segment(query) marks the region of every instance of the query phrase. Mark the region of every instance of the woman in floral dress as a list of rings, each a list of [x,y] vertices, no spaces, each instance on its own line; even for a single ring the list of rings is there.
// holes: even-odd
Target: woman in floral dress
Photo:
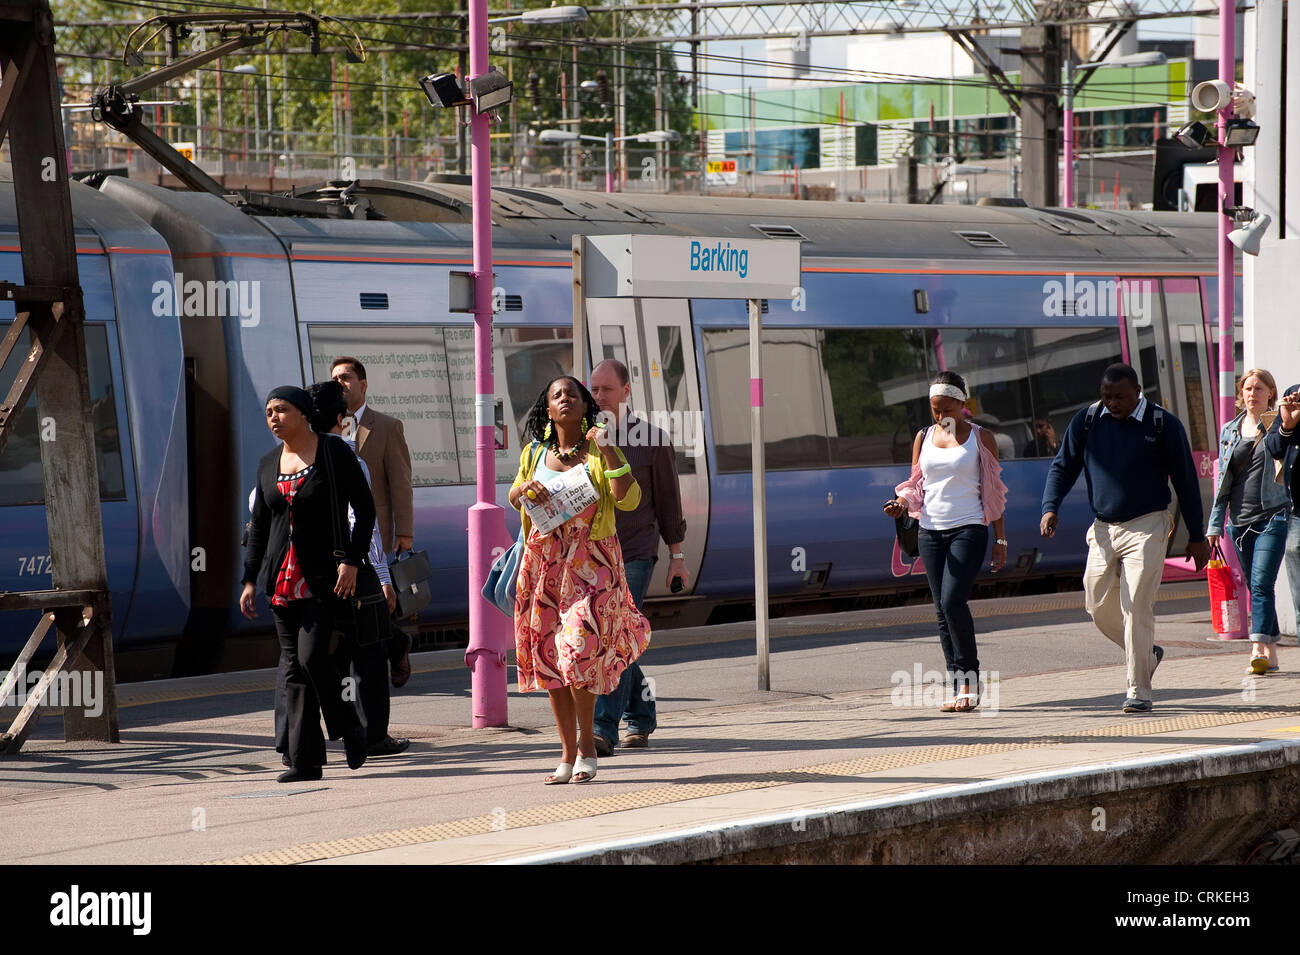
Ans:
[[[596,776],[593,718],[596,697],[614,690],[624,669],[644,651],[649,641],[649,623],[636,608],[627,586],[621,549],[615,529],[614,509],[633,510],[641,500],[639,488],[620,449],[605,440],[597,406],[584,385],[569,376],[554,379],[538,398],[525,425],[526,446],[508,499],[523,512],[526,545],[520,561],[514,619],[520,692],[547,689],[562,743],[562,762],[545,783],[588,782]],[[551,497],[545,485],[574,468],[583,468],[598,500],[545,535],[533,526],[523,504],[545,505]]]

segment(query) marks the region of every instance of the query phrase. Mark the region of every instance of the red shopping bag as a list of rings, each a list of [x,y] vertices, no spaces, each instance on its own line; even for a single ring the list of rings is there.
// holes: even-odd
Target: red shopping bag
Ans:
[[[1213,629],[1220,639],[1244,639],[1247,634],[1243,619],[1243,604],[1239,592],[1238,581],[1233,571],[1228,565],[1219,544],[1216,539],[1210,560],[1206,566],[1207,580]]]

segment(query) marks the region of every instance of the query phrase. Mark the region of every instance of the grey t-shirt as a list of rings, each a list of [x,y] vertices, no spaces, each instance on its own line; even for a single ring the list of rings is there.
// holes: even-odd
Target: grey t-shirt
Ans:
[[[1240,528],[1272,518],[1280,508],[1265,510],[1261,505],[1264,480],[1272,480],[1273,474],[1272,460],[1262,439],[1258,441],[1241,439],[1234,450],[1229,466],[1233,483],[1231,488],[1228,513],[1230,523],[1235,527]]]

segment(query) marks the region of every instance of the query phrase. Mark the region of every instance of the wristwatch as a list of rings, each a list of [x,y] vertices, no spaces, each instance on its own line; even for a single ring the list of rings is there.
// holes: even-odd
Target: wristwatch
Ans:
[[[999,538],[994,541],[995,545],[1009,546],[1008,541],[1005,539]]]
[[[670,558],[674,560],[684,560],[686,556],[684,552],[679,552],[670,554]]]

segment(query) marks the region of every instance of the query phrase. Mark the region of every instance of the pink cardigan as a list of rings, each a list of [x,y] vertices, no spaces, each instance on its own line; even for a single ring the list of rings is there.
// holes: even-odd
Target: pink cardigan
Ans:
[[[1002,468],[995,455],[978,436],[980,427],[972,423],[970,427],[976,434],[979,450],[980,476],[980,493],[985,521],[988,525],[1004,515],[1006,503],[1007,489],[1000,476]],[[897,497],[906,502],[910,516],[919,519],[924,495],[924,479],[919,462],[912,467],[909,479],[898,485],[895,490]],[[924,440],[928,440],[928,428]]]

